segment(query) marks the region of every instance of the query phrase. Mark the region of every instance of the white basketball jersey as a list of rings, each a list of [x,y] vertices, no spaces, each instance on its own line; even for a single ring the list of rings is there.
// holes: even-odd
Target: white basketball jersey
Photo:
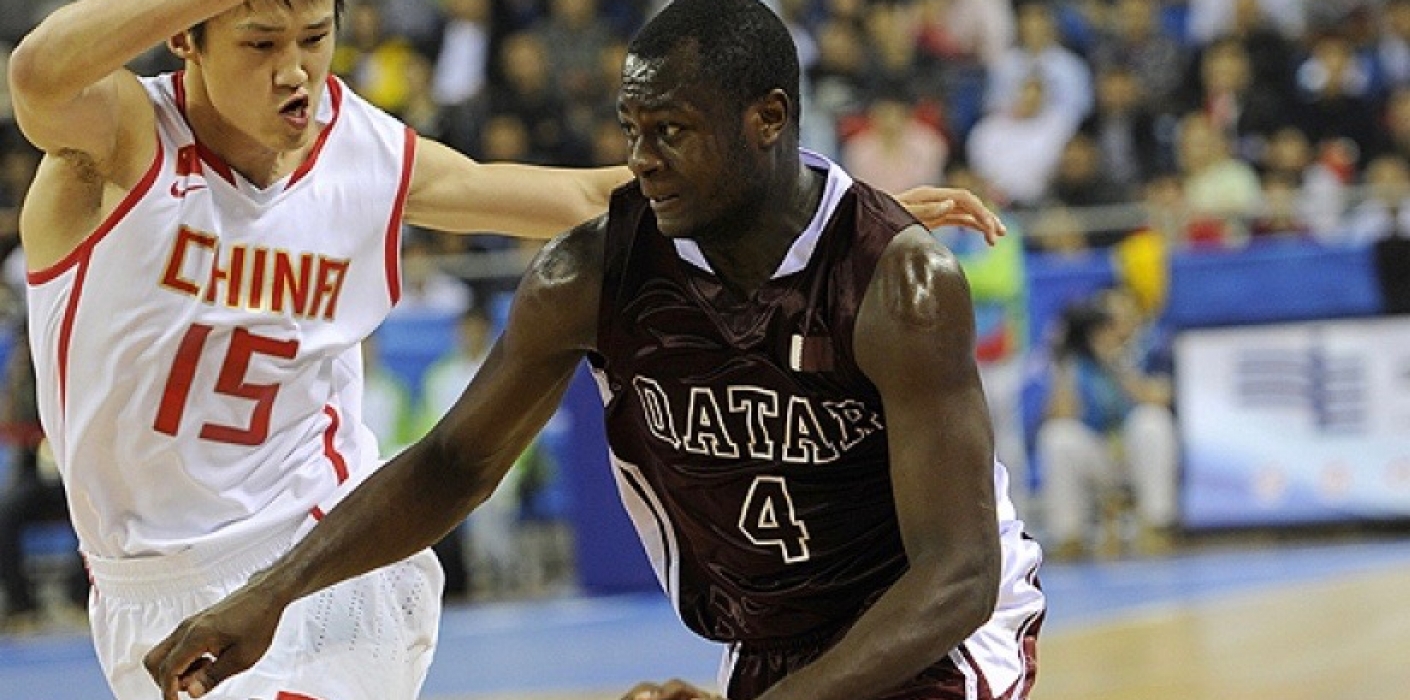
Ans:
[[[399,294],[400,218],[411,174],[415,136],[405,125],[377,110],[330,77],[316,119],[325,126],[305,163],[290,176],[261,191],[196,142],[186,119],[180,73],[143,79],[156,110],[159,148],[151,168],[107,219],[71,255],[48,269],[29,273],[30,324],[42,420],[67,486],[73,521],[85,552],[111,558],[174,553],[187,547],[237,541],[273,527],[293,527],[326,503],[340,484],[363,479],[377,464],[377,444],[361,421],[362,368],[357,344],[383,321]]]

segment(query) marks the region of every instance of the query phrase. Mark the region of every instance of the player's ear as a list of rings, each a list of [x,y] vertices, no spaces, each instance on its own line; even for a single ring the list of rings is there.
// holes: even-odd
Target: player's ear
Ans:
[[[168,38],[167,43],[168,50],[179,59],[194,61],[198,60],[198,56],[199,52],[195,49],[194,41],[190,31],[183,31]]]
[[[750,129],[760,146],[771,146],[778,141],[788,126],[790,115],[790,99],[782,90],[776,89],[753,103],[749,119]]]

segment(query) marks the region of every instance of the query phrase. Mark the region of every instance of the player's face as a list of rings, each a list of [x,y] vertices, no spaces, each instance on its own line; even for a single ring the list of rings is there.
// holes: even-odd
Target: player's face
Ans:
[[[748,157],[749,149],[742,132],[743,114],[721,92],[694,79],[694,51],[680,49],[664,59],[644,60],[632,54],[626,57],[617,111],[628,146],[628,164],[649,200],[661,232],[670,237],[699,237],[712,235],[713,230],[740,218],[741,211],[758,204],[757,168]]]
[[[224,122],[266,148],[278,151],[296,150],[310,142],[318,129],[313,119],[330,69],[334,43],[334,0],[252,0],[207,22],[204,47],[187,60],[198,63],[206,98]]]

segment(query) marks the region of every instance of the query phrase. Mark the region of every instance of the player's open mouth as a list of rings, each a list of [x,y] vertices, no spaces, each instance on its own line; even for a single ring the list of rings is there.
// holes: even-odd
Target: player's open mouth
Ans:
[[[287,123],[296,128],[301,129],[307,127],[309,120],[309,108],[310,100],[305,94],[294,98],[285,103],[280,109],[280,113]]]

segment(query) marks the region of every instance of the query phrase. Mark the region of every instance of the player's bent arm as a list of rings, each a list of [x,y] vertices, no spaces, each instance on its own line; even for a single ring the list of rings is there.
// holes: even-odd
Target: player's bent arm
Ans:
[[[302,596],[409,556],[439,540],[489,495],[557,408],[581,358],[594,342],[601,273],[602,235],[594,221],[549,243],[534,260],[516,292],[506,329],[461,397],[427,436],[397,456],[353,492],[288,553],[226,600],[184,622],[143,660],[167,699],[176,700],[179,690],[199,697],[224,679],[253,665],[267,650],[283,609]]]
[[[548,238],[605,212],[612,190],[630,180],[632,176],[625,166],[598,168],[556,168],[513,163],[479,163],[441,143],[425,138],[419,138],[404,216],[409,223],[435,230],[455,232],[497,232],[532,238]]]
[[[17,45],[9,61],[9,78],[17,121],[27,136],[38,147],[50,153],[71,150],[86,153],[103,166],[120,147],[119,139],[124,129],[132,133],[151,133],[150,105],[145,132],[135,110],[147,103],[135,78],[122,67],[148,49],[196,23],[240,4],[241,0],[81,0],[53,11]]]
[[[967,283],[953,256],[918,226],[894,238],[882,258],[858,313],[854,344],[858,364],[878,388],[885,408],[894,496],[909,569],[857,622],[835,647],[764,694],[761,700],[877,697],[936,663],[991,617],[997,601],[1001,556],[993,481],[993,436],[973,354],[974,324]]]

